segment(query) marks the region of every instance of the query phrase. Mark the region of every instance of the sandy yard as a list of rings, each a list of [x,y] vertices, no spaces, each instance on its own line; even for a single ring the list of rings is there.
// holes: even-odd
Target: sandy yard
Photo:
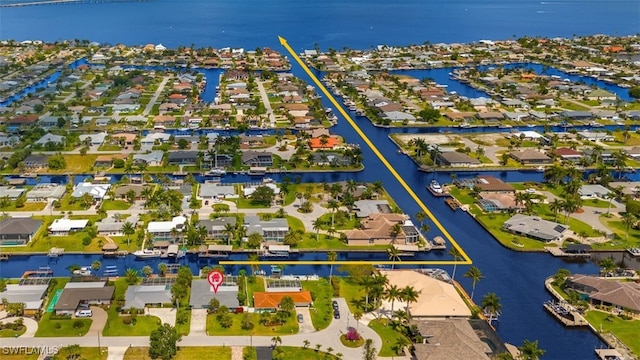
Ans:
[[[485,144],[491,145],[495,145],[496,141],[505,138],[505,133],[488,133],[486,134],[474,134],[469,136],[469,139],[475,142],[477,141],[482,143]]]
[[[424,140],[428,144],[441,144],[457,142],[461,142],[461,137],[457,135],[451,134],[396,134],[395,136],[401,141],[405,144],[413,139],[420,138]]]

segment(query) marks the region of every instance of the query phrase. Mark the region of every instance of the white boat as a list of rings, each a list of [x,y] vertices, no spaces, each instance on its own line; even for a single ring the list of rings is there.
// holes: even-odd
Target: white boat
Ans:
[[[543,166],[538,166],[536,169],[536,171],[540,172],[544,172],[545,171],[545,167]]]
[[[442,193],[443,191],[441,185],[436,180],[432,180],[432,181],[429,185],[429,187],[433,192],[438,193]]]
[[[219,176],[225,176],[227,173],[225,169],[221,168],[212,168],[208,173],[208,175]]]
[[[133,252],[133,254],[136,258],[143,259],[160,258],[162,255],[162,251],[155,249],[142,249],[144,250],[140,250]]]
[[[73,275],[87,276],[91,276],[91,267],[87,266],[86,267],[82,267],[79,269],[73,271]]]

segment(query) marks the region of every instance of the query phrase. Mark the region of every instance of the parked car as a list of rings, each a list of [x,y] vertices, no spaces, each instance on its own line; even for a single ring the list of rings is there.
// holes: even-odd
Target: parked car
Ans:
[[[335,300],[332,301],[332,306],[334,310],[337,310],[339,308],[338,305],[337,301]]]
[[[88,309],[90,310],[80,310],[76,311],[75,316],[78,317],[92,317],[92,310]]]
[[[297,319],[298,323],[302,323],[303,321],[303,316],[302,314],[298,314],[297,317]]]
[[[334,319],[340,319],[340,312],[337,310],[335,310],[334,313]]]

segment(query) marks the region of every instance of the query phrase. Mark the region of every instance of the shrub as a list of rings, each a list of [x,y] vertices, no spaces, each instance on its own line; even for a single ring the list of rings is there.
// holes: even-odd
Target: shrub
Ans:
[[[92,240],[91,237],[87,236],[83,238],[82,243],[85,247],[86,246],[90,245]]]
[[[331,280],[331,284],[333,292],[333,296],[336,297],[340,296],[340,282],[338,278],[334,277],[332,277]]]
[[[228,313],[226,314],[221,314],[217,316],[217,319],[220,324],[223,328],[229,328],[233,325],[233,321],[230,315]]]
[[[54,329],[61,329],[62,326],[61,323],[57,322],[54,327],[56,328]]]
[[[349,327],[348,331],[345,337],[347,341],[357,341],[361,339],[361,336],[354,327]]]
[[[84,322],[80,320],[75,320],[73,323],[73,328],[75,329],[79,329],[83,327],[84,327]]]
[[[126,325],[130,325],[132,322],[131,316],[126,316],[124,317],[123,318],[123,323]]]

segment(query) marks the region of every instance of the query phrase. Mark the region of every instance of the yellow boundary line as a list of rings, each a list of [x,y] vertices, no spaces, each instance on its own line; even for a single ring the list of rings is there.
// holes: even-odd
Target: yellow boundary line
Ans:
[[[406,264],[404,265],[437,265],[472,264],[472,260],[468,256],[417,195],[398,173],[395,169],[342,107],[316,76],[311,71],[290,46],[284,38],[279,36],[280,44],[285,47],[290,54],[347,121],[402,186],[418,205],[433,222],[451,244],[457,248],[463,260],[437,261],[338,261],[263,261],[256,262],[246,261],[221,261],[220,265],[233,264],[239,265],[244,264],[263,264],[268,265],[272,264],[295,265],[311,264],[320,265],[347,264],[360,265],[364,264],[379,265]]]

